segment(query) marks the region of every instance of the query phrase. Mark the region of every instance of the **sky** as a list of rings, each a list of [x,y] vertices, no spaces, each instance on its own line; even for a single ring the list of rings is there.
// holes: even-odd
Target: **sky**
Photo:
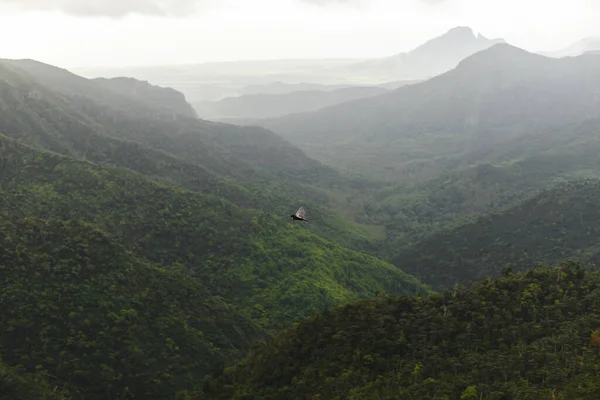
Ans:
[[[381,57],[407,51],[456,26],[467,26],[489,38],[501,37],[511,44],[531,51],[560,49],[587,36],[600,36],[600,0],[0,0],[0,58],[30,58],[66,68],[102,66],[130,66],[183,64],[216,61],[305,58],[360,58]]]

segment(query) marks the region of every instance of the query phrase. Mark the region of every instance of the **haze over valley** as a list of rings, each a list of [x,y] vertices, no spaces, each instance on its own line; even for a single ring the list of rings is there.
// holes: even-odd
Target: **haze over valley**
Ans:
[[[23,400],[128,399],[600,399],[600,271],[600,31],[597,24],[600,6],[591,0],[485,3],[473,0],[350,1],[262,0],[253,3],[197,1],[97,2],[0,0],[0,35],[15,38],[0,53],[0,398]],[[14,35],[24,25],[47,31],[44,41],[29,31]]]

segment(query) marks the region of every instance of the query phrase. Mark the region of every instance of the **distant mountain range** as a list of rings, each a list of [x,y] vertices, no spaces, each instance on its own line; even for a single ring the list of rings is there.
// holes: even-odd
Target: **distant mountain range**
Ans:
[[[230,97],[217,101],[194,102],[192,104],[201,118],[213,120],[245,124],[261,118],[279,117],[290,114],[314,111],[319,109],[357,99],[379,95],[417,81],[395,81],[373,86],[347,86],[341,85],[293,84],[275,83],[271,85],[256,86],[247,88],[248,92],[253,93],[234,97]],[[255,93],[262,90],[268,93]],[[304,90],[311,87],[315,90]]]
[[[367,86],[333,85],[326,85],[315,83],[296,83],[274,82],[269,84],[251,85],[241,90],[242,96],[230,97],[217,101],[192,102],[196,110],[203,118],[245,123],[258,118],[267,118],[311,111],[349,101],[385,93],[387,89],[396,89],[401,86],[437,75],[455,67],[462,59],[498,43],[504,43],[504,39],[488,39],[481,35],[476,36],[469,27],[457,27],[436,38],[430,40],[412,51],[389,57],[322,69],[335,76],[346,77],[359,81],[391,81],[387,83]]]
[[[562,49],[554,51],[541,51],[537,53],[547,56],[556,58],[578,56],[583,54],[587,52],[598,51],[600,50],[600,37],[587,37]]]
[[[184,93],[191,103],[222,100],[226,97],[233,97],[249,94],[282,94],[296,91],[331,90],[357,86],[379,86],[387,82],[420,80],[429,78],[453,68],[464,58],[497,43],[503,43],[504,39],[488,39],[481,35],[476,35],[469,27],[456,27],[441,35],[408,52],[388,57],[373,59],[243,61],[222,63],[207,63],[195,65],[183,65],[164,67],[122,68],[77,68],[72,71],[89,78],[129,76],[148,81],[155,85],[172,87]]]
[[[219,120],[224,119],[232,120],[236,118],[261,118],[276,117],[294,113],[311,111],[352,100],[382,94],[389,91],[378,87],[352,87],[325,91],[299,91],[281,94],[257,94],[226,98],[217,102],[208,102],[192,103],[197,112],[202,118]]]
[[[588,54],[573,58],[554,59],[531,53],[507,44],[497,44],[465,59],[454,69],[427,81],[405,86],[386,94],[344,103],[316,111],[263,120],[259,124],[273,130],[302,148],[311,156],[339,167],[365,172],[369,170],[380,177],[387,176],[392,179],[425,178],[441,170],[457,166],[464,161],[467,154],[483,153],[499,143],[524,135],[529,135],[584,118],[594,117],[600,115],[600,57]]]
[[[428,41],[411,51],[384,58],[365,61],[351,65],[339,67],[335,70],[344,75],[360,77],[365,76],[388,80],[409,79],[409,80],[430,78],[445,72],[455,67],[463,59],[479,51],[484,50],[498,43],[506,43],[502,38],[488,39],[480,34],[476,36],[471,28],[465,27],[456,27],[441,35]]]

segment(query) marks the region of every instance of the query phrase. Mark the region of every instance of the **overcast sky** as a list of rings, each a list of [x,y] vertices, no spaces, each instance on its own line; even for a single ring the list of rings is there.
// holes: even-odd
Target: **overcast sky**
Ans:
[[[558,49],[587,36],[600,36],[600,0],[0,0],[0,58],[31,58],[63,67],[147,65],[254,59],[345,57],[379,57],[407,51],[455,26],[468,26],[488,37],[502,37],[512,44],[532,51]]]

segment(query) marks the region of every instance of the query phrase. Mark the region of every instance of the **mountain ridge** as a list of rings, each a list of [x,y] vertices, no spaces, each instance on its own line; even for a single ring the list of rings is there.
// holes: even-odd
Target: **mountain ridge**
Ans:
[[[321,108],[355,99],[378,95],[388,91],[381,87],[358,86],[338,89],[314,91],[297,91],[281,94],[251,94],[225,98],[217,102],[211,102],[193,103],[196,109],[203,118],[221,120],[226,118],[230,121],[234,118],[254,119],[280,116],[293,113],[314,111]]]
[[[440,35],[428,40],[410,51],[379,59],[370,60],[344,67],[340,67],[340,70],[348,70],[355,74],[361,74],[378,76],[382,79],[428,79],[452,69],[464,58],[498,43],[505,43],[504,39],[488,39],[480,34],[476,36],[471,28],[462,26],[457,26]]]
[[[341,196],[335,191],[348,192],[367,184],[359,179],[343,176],[336,170],[306,156],[304,152],[271,131],[258,127],[243,127],[184,117],[173,120],[171,111],[155,111],[152,104],[141,104],[136,98],[130,99],[124,94],[118,94],[121,103],[114,105],[112,91],[105,98],[106,88],[97,89],[97,83],[42,64],[34,64],[40,77],[33,75],[14,66],[0,66],[0,81],[18,76],[22,81],[8,87],[4,100],[5,106],[0,108],[0,131],[12,137],[59,153],[88,159],[93,162],[118,165],[150,175],[156,179],[206,193],[213,193],[226,198],[241,206],[289,214],[290,203],[301,203],[310,210],[311,218],[322,223],[308,228],[330,239],[340,240],[350,247],[361,248],[376,240],[371,227],[365,227],[343,220],[333,209],[345,212],[346,205],[335,199]],[[57,92],[45,86],[45,79],[59,73],[63,85],[55,82],[49,87],[63,87]],[[89,87],[93,87],[92,98],[86,96]],[[41,95],[31,97],[32,88]]]
[[[103,166],[27,146],[0,135],[0,237],[9,250],[0,254],[0,270],[5,265],[10,275],[1,274],[6,283],[0,286],[0,307],[12,309],[0,317],[0,341],[4,362],[11,366],[22,364],[29,373],[40,368],[55,377],[53,381],[89,398],[106,398],[106,389],[115,396],[131,393],[165,399],[177,390],[192,390],[217,363],[230,363],[250,348],[250,341],[266,336],[275,329],[318,310],[383,291],[394,293],[429,293],[428,288],[390,264],[327,241],[275,215],[237,207],[224,199],[154,182],[142,174],[112,166]],[[77,345],[72,347],[63,333],[49,345],[46,332],[68,332]],[[61,306],[55,305],[57,293],[73,293],[62,300],[74,302]],[[147,363],[144,371],[131,369],[137,358]],[[96,300],[109,305],[101,314],[93,305]],[[133,336],[110,329],[115,323]],[[24,311],[36,308],[35,320]],[[77,362],[84,344],[87,356]],[[127,371],[122,371],[121,359],[127,359]],[[161,355],[154,355],[147,347],[156,347]]]
[[[404,86],[375,98],[359,99],[312,112],[259,121],[260,125],[269,128],[303,149],[310,156],[339,168],[365,171],[371,165],[376,165],[378,176],[420,174],[424,177],[431,177],[430,168],[444,168],[436,165],[436,158],[448,160],[462,156],[466,152],[562,124],[597,116],[598,91],[600,90],[599,57],[591,55],[562,59],[554,59],[530,53],[507,44],[497,44],[465,59],[454,69],[426,81]],[[394,144],[401,139],[404,144],[401,148]]]

